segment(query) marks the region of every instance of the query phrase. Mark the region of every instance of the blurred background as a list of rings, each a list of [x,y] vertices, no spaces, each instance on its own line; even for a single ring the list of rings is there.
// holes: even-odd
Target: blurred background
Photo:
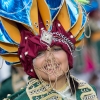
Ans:
[[[98,9],[94,10],[90,13],[89,13],[87,25],[85,31],[85,37],[86,37],[82,42],[80,47],[75,50],[74,55],[74,68],[72,70],[72,74],[76,76],[76,77],[85,81],[89,83],[94,85],[95,86],[97,90],[97,94],[99,99],[100,100],[100,0],[98,0],[98,5],[99,5]]]
[[[85,31],[85,36],[86,38],[81,42],[81,46],[75,50],[74,55],[73,53],[74,59],[74,67],[71,71],[72,74],[78,78],[87,82],[95,86],[97,90],[97,94],[99,99],[100,100],[100,0],[97,0],[99,5],[98,9],[94,10],[90,13],[89,12],[88,21]],[[6,97],[7,94],[11,94],[19,90],[20,88],[25,86],[27,82],[27,76],[23,71],[23,69],[18,68],[18,69],[8,65],[5,62],[1,57],[0,60],[0,67],[3,67],[0,70],[0,94],[2,94],[2,96],[0,98]],[[5,91],[7,92],[5,94],[1,91]],[[19,84],[19,83],[21,83],[20,87]],[[17,78],[18,77],[20,78]],[[17,80],[14,80],[15,79]],[[6,90],[5,89],[6,87]]]

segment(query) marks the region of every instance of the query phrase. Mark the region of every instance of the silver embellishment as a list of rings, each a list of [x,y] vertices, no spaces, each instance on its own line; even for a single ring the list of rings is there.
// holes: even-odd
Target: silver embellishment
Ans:
[[[29,52],[25,52],[25,57],[28,53]]]
[[[28,37],[25,37],[25,39],[26,41]]]
[[[11,96],[11,94],[8,94],[7,97]]]
[[[37,25],[36,21],[35,23],[34,21],[34,25]]]
[[[39,97],[36,97],[36,100],[39,100]]]
[[[22,58],[22,55],[20,55],[20,58]]]
[[[49,23],[49,20],[46,20],[46,23]]]
[[[70,38],[73,38],[73,35],[71,35]]]
[[[93,100],[91,99],[95,98],[95,95],[91,94],[91,95],[84,96],[83,100]]]
[[[60,27],[61,26],[58,22],[58,27]]]
[[[53,36],[50,32],[44,31],[42,31],[41,39],[40,40],[50,45],[52,42]]]
[[[44,28],[41,28],[41,30],[44,30]]]
[[[38,28],[38,25],[36,25],[36,28]]]
[[[49,25],[50,24],[46,24],[47,28]]]
[[[63,44],[64,43],[68,45],[70,45],[70,46],[74,51],[74,44],[66,37],[62,34],[58,32],[54,32],[51,34],[56,35],[60,37],[60,42],[61,41],[63,40]],[[59,41],[59,39],[55,39],[57,38],[55,37],[52,39],[55,41]]]
[[[32,69],[29,71],[33,72],[33,69]]]

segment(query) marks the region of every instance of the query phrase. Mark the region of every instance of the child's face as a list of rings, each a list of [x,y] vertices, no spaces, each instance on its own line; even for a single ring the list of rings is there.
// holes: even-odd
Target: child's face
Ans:
[[[36,73],[39,78],[40,76],[43,80],[47,81],[52,80],[50,81],[55,81],[56,79],[60,79],[64,76],[68,69],[68,61],[66,52],[60,47],[58,46],[54,46],[50,48],[49,49],[51,50],[42,51],[38,52],[38,56],[33,60],[33,65]]]

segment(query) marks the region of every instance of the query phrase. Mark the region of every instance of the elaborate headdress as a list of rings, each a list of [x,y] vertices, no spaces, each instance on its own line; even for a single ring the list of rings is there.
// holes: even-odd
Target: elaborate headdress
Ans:
[[[14,66],[20,66],[20,60],[25,69],[26,73],[30,75],[31,76],[35,77],[31,71],[32,65],[30,62],[37,56],[37,51],[47,49],[47,45],[51,46],[55,45],[59,45],[60,46],[66,51],[69,56],[68,57],[70,68],[72,67],[72,56],[71,54],[75,48],[79,45],[84,37],[84,32],[85,26],[87,19],[87,12],[84,4],[88,2],[87,0],[78,0],[84,3],[83,4],[83,5],[76,0],[23,0],[23,2],[17,2],[20,0],[14,0],[10,1],[1,1],[0,6],[0,51],[0,55],[8,64],[12,64]]]

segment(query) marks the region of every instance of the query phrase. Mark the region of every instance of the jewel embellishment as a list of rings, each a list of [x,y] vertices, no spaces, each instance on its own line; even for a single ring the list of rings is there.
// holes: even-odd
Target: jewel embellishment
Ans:
[[[41,41],[50,45],[51,44],[53,39],[53,35],[49,32],[43,30],[42,33],[40,41],[41,39]]]

